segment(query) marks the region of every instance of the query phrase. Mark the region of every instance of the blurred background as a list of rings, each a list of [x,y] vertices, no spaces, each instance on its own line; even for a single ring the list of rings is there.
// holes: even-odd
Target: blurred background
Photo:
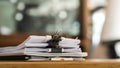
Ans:
[[[83,51],[87,51],[89,54],[88,58],[90,58],[94,57],[95,54],[93,53],[95,52],[99,53],[101,51],[96,51],[97,46],[101,46],[106,45],[106,47],[106,48],[111,49],[109,52],[111,55],[106,55],[110,58],[119,58],[118,54],[117,53],[119,49],[115,49],[115,47],[113,46],[116,42],[116,41],[115,39],[111,41],[112,40],[105,40],[101,41],[101,37],[103,26],[106,20],[107,12],[108,11],[106,11],[109,6],[109,4],[108,6],[109,0],[0,0],[0,44],[1,48],[3,46],[17,45],[24,41],[28,36],[32,34],[39,35],[43,35],[57,33],[62,34],[62,35],[74,38],[77,37],[81,40],[81,44],[80,45]],[[100,56],[103,54],[100,54],[96,56]],[[118,42],[120,40],[118,39],[117,39]],[[110,45],[110,47],[108,46],[107,45]],[[119,47],[118,45],[117,48]],[[111,46],[112,44],[112,48]]]

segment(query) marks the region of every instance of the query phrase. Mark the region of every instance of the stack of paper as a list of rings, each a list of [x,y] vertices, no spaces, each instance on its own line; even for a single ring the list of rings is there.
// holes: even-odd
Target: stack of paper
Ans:
[[[21,56],[23,57],[24,55],[25,59],[29,60],[30,59],[38,59],[36,60],[43,59],[48,59],[56,57],[69,58],[81,58],[87,56],[87,53],[81,51],[81,48],[79,48],[80,40],[76,39],[67,38],[61,37],[61,41],[59,41],[59,45],[57,46],[61,47],[59,49],[53,48],[46,48],[49,44],[46,42],[52,39],[52,37],[48,35],[46,36],[31,36],[27,38],[24,42],[17,46],[11,47],[4,47],[0,48],[0,56],[2,61],[2,57],[4,60],[6,57],[10,57],[8,58],[11,59],[14,57],[14,60],[16,56],[17,57],[21,57]],[[17,58],[16,58],[17,61],[19,59]],[[53,51],[56,50],[55,52]],[[60,53],[59,51],[60,49]],[[56,52],[57,51],[59,52]]]

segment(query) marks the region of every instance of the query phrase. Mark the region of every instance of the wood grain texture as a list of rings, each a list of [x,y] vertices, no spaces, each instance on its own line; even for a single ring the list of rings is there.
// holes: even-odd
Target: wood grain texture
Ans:
[[[97,60],[84,60],[80,61],[0,61],[0,68],[120,68],[120,59],[119,61],[117,60],[102,60],[104,61],[99,60],[95,61]]]

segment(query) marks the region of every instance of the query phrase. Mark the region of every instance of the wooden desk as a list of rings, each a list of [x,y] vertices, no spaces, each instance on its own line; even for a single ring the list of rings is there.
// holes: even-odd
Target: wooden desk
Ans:
[[[104,60],[106,61],[100,60],[84,60],[80,61],[0,61],[0,68],[120,68],[120,60]]]

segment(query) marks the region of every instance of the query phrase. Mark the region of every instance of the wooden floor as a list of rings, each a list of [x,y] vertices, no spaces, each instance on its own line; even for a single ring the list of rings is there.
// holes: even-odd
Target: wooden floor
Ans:
[[[120,60],[83,60],[81,61],[0,61],[0,68],[120,68]]]

